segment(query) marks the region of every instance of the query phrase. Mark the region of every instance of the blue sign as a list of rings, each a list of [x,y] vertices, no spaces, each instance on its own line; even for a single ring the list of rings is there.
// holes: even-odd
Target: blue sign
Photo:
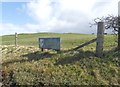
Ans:
[[[39,48],[47,49],[60,50],[60,38],[39,38]]]

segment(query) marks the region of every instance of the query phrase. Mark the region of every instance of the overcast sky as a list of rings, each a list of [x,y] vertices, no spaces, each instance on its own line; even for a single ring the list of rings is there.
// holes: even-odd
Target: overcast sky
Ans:
[[[117,15],[118,15],[118,4],[119,0],[1,0],[0,5],[0,28],[0,35],[13,34],[16,32],[19,33],[27,33],[44,32],[48,32],[67,33],[96,33],[96,27],[94,27],[90,28],[89,25],[90,22],[93,22],[93,19],[97,17],[107,16],[108,14]]]

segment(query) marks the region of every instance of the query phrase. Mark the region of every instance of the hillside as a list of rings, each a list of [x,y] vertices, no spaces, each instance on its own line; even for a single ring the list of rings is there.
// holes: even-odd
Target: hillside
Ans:
[[[1,48],[2,56],[2,62],[3,80],[3,84],[6,85],[37,85],[41,86],[46,85],[52,85],[50,86],[57,85],[120,85],[120,53],[119,53],[114,50],[116,46],[116,43],[114,42],[115,38],[115,36],[111,35],[105,35],[104,50],[104,56],[101,58],[96,57],[95,54],[95,43],[93,43],[76,51],[72,51],[66,52],[63,50],[67,50],[92,39],[96,37],[95,35],[79,34],[70,33],[66,34],[48,33],[39,33],[35,34],[19,34],[18,37],[18,46],[16,49],[14,46],[14,36],[12,35],[2,36],[2,50]],[[43,53],[38,47],[38,38],[41,37],[60,37],[61,39],[61,52],[57,53],[56,51],[50,50],[45,50]]]

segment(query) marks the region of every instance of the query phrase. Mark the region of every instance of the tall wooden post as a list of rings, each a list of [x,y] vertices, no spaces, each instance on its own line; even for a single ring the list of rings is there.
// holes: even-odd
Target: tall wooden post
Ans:
[[[15,33],[15,48],[17,45],[17,33]]]
[[[120,27],[118,29],[118,48],[117,46],[119,52],[120,50]],[[118,18],[118,25],[120,26],[120,15]]]
[[[96,56],[98,57],[102,57],[103,55],[103,50],[104,36],[104,22],[98,22],[98,26],[97,29],[98,27],[97,31],[97,35],[96,48]]]
[[[120,26],[120,1],[118,3],[118,26]],[[118,29],[118,48],[117,46],[119,52],[120,50],[120,27]]]
[[[2,38],[0,36],[0,51],[1,49],[0,54],[0,87],[2,87]]]

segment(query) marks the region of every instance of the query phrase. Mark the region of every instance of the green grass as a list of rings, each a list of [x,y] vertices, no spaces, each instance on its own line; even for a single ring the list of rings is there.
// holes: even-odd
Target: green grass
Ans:
[[[2,36],[2,41],[3,45],[1,46],[2,48],[2,57],[3,75],[4,73],[3,80],[3,84],[6,85],[35,85],[40,85],[38,86],[47,85],[53,85],[51,86],[58,85],[120,85],[120,53],[115,51],[114,50],[117,44],[117,43],[113,42],[115,41],[115,36],[111,35],[106,35],[104,41],[104,54],[102,58],[99,58],[95,56],[95,51],[96,43],[93,43],[80,49],[76,51],[74,51],[64,52],[63,49],[67,49],[72,48],[90,40],[96,37],[96,35],[80,34],[69,33],[67,34],[47,33],[39,33],[35,34],[19,34],[18,37],[18,45],[20,45],[16,48],[12,45],[14,45],[14,35]],[[38,47],[38,38],[40,37],[60,37],[61,39],[61,48],[62,48],[61,52],[57,53],[57,52],[52,50],[48,50],[43,52],[40,51]]]
[[[26,45],[38,47],[38,38],[41,37],[60,37],[61,39],[61,48],[70,48],[83,43],[90,40],[90,39],[95,38],[95,35],[91,35],[79,34],[71,34],[73,33],[63,34],[49,33],[40,33],[36,34],[18,34],[18,45],[24,45],[25,46]],[[7,45],[14,45],[14,35],[9,35],[7,36],[3,36],[2,39],[2,44]]]
[[[61,48],[66,49],[74,47],[84,43],[90,40],[95,38],[97,36],[95,35],[83,34],[67,33],[68,34],[64,33],[63,34],[57,33],[37,33],[33,34],[18,34],[18,42],[17,40],[18,45],[29,46],[33,46],[38,47],[38,38],[43,37],[60,37],[61,39]],[[105,35],[104,45],[105,49],[107,48],[116,46],[116,43],[114,42],[116,38],[115,35]],[[2,44],[5,45],[14,45],[15,41],[14,40],[14,35],[9,35],[5,36],[2,36]],[[89,45],[92,46],[94,46],[94,48],[96,43],[93,44]],[[85,46],[88,47],[90,46]]]

